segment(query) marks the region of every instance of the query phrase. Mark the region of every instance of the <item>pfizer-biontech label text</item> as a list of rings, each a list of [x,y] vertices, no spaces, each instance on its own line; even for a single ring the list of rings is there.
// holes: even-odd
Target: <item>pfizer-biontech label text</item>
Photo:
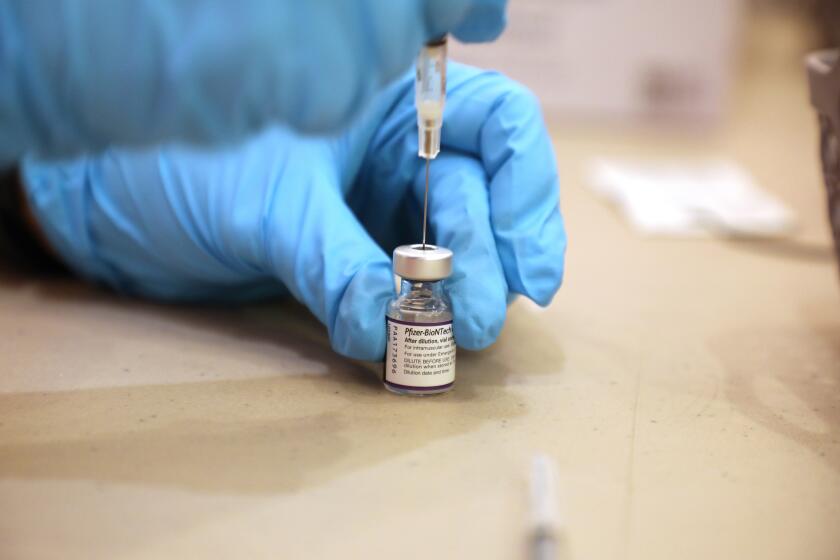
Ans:
[[[455,355],[456,349],[452,329],[452,321],[436,323],[414,323],[386,317],[387,335],[387,344],[385,362],[385,381],[407,388],[428,389],[444,387],[453,383],[455,375]]]

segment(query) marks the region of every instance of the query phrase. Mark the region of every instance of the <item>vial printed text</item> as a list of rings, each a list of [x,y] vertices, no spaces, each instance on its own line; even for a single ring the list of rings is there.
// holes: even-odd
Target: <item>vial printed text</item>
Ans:
[[[455,346],[451,322],[431,325],[398,323],[388,318],[387,323],[388,344],[386,349],[385,378],[389,382],[412,387],[436,387],[454,382],[455,364]]]

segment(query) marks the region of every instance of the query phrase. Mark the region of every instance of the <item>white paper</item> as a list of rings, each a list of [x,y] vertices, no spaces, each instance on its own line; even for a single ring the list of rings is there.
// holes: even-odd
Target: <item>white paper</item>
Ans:
[[[747,171],[733,162],[722,160],[697,163],[689,162],[667,162],[645,163],[598,159],[590,163],[587,175],[587,185],[594,191],[614,203],[633,227],[643,234],[692,237],[714,235],[759,236],[782,236],[790,233],[795,227],[794,214],[780,200],[761,188]]]

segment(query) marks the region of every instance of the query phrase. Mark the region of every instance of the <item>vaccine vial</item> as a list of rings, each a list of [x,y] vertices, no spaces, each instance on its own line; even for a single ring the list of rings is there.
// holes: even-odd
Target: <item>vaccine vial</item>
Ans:
[[[428,244],[398,246],[393,253],[393,265],[395,278],[399,283],[399,295],[389,303],[386,313],[387,346],[384,367],[384,385],[388,390],[401,395],[424,396],[442,393],[452,389],[455,379],[455,358],[456,348],[453,335],[451,306],[444,291],[443,280],[451,274],[452,264],[452,252],[448,249]]]

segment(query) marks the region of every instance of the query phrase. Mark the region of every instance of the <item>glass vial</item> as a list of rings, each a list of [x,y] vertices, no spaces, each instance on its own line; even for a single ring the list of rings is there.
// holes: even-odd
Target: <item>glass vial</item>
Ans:
[[[384,384],[387,389],[397,394],[422,396],[442,393],[452,389],[455,379],[455,358],[456,348],[453,335],[451,306],[444,292],[443,280],[451,274],[452,252],[447,249],[427,244],[423,245],[399,246],[394,252],[394,273],[400,282],[400,293],[389,303],[386,313],[387,346],[384,367]]]

